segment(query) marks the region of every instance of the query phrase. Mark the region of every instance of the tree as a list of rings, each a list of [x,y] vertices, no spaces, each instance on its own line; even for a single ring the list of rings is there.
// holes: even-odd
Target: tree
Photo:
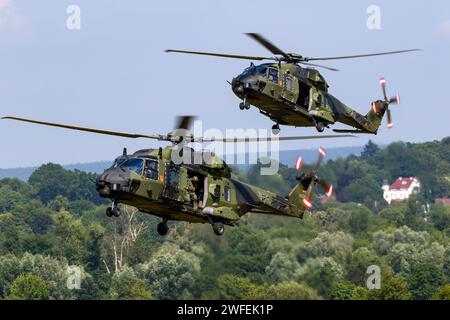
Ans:
[[[352,300],[354,291],[356,286],[352,283],[344,280],[334,281],[331,287],[331,289],[330,298],[334,300]]]
[[[139,278],[133,270],[129,267],[125,267],[114,273],[112,280],[110,295],[111,299],[122,300],[148,300],[152,299],[152,295],[148,289],[144,280]]]
[[[318,300],[322,299],[315,290],[311,288],[304,284],[292,281],[284,282],[271,286],[268,291],[271,299],[276,300]]]
[[[399,275],[395,275],[390,272],[383,272],[381,278],[381,289],[376,289],[368,290],[368,299],[373,300],[408,300],[411,298],[411,294],[409,293],[405,279]]]
[[[8,295],[4,298],[7,300],[47,300],[50,295],[49,290],[49,286],[46,281],[39,276],[29,273],[20,275],[9,285],[8,290]]]
[[[229,274],[224,274],[217,279],[217,286],[220,299],[231,300],[240,300],[244,299],[252,293],[255,294],[254,289],[255,291],[256,286],[247,278]]]
[[[379,214],[382,218],[386,219],[389,223],[397,227],[401,227],[403,224],[405,220],[405,215],[406,209],[404,205],[397,205],[393,204],[388,207],[385,208],[379,212]]]
[[[450,300],[450,283],[438,288],[433,295],[432,294],[431,300]]]
[[[121,206],[122,214],[114,222],[114,228],[111,236],[106,237],[104,241],[104,252],[102,260],[109,274],[112,271],[117,272],[124,266],[127,264],[128,253],[141,235],[148,227],[148,217],[139,213],[139,212],[136,208],[129,206]]]
[[[438,287],[444,283],[444,277],[442,271],[435,265],[431,263],[417,263],[412,266],[411,271],[408,278],[408,286],[414,298],[418,300],[425,300],[430,298],[436,291]]]
[[[357,285],[365,285],[367,275],[366,272],[368,267],[372,265],[378,264],[378,258],[376,254],[371,250],[365,247],[361,247],[356,250],[352,253],[351,260],[346,270],[348,280]]]
[[[70,201],[84,199],[99,204],[104,202],[98,195],[95,188],[95,181],[97,175],[76,170],[72,171],[66,170],[60,165],[50,163],[40,167],[30,176],[29,181],[30,185],[36,190],[38,198],[46,204],[53,200],[58,196],[63,196],[70,200]]]
[[[143,266],[143,275],[147,280],[151,291],[158,299],[172,299],[189,298],[194,287],[194,281],[201,270],[200,265],[200,259],[194,254],[181,249],[179,246],[172,244],[165,244],[160,247],[147,264]]]
[[[371,140],[370,139],[366,145],[365,145],[363,150],[361,153],[361,158],[365,160],[366,160],[376,155],[379,151],[380,150],[378,146]]]
[[[362,207],[355,208],[355,210],[352,210],[352,214],[350,216],[348,224],[349,224],[350,229],[353,234],[357,234],[367,232],[367,231],[369,224],[371,213],[367,208],[360,206]]]

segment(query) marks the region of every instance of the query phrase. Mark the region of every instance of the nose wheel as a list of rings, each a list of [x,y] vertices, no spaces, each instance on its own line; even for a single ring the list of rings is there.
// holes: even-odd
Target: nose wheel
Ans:
[[[118,202],[116,201],[115,200],[110,208],[109,206],[106,210],[106,213],[107,217],[113,217],[111,216],[119,217],[121,215],[121,211],[119,207],[118,206]]]
[[[272,126],[272,132],[274,135],[278,135],[279,134],[281,129],[280,128],[279,124],[276,124]]]
[[[167,234],[168,233],[168,229],[169,229],[166,221],[164,221],[160,222],[157,226],[157,231],[159,235],[163,236]]]
[[[247,101],[247,100],[246,96],[243,101],[243,103],[242,101],[239,105],[240,110],[244,110],[244,109],[248,110],[250,109],[250,105]]]

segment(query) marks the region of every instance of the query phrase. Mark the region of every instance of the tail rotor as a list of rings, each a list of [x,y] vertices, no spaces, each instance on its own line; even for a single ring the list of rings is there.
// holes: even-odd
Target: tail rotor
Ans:
[[[320,147],[318,151],[319,151],[318,159],[315,165],[313,170],[308,172],[302,173],[297,179],[303,187],[303,197],[302,202],[305,209],[309,210],[313,208],[313,204],[312,197],[314,193],[315,185],[319,184],[326,193],[326,197],[331,197],[333,193],[334,189],[332,185],[327,183],[324,179],[321,179],[319,175],[319,171],[324,159],[326,156],[326,152],[324,148]],[[296,161],[295,167],[298,171],[302,168],[303,164],[302,160],[299,156]]]
[[[387,114],[387,126],[389,129],[393,128],[394,123],[393,122],[392,115],[389,107],[391,104],[398,105],[400,104],[400,96],[398,95],[395,96],[390,98],[387,97],[386,88],[386,81],[384,77],[380,78],[380,84],[382,89],[383,95],[384,100],[383,103],[385,107],[385,110]],[[375,103],[374,103],[372,108],[376,109],[377,104]]]

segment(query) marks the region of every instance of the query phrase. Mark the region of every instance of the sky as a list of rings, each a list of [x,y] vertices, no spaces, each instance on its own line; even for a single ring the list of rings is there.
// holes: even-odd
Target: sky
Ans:
[[[282,145],[283,149],[297,149],[363,145],[370,139],[381,145],[396,141],[420,142],[441,139],[449,135],[450,106],[448,102],[450,63],[450,1],[387,1],[383,0],[313,1],[220,0],[160,1],[136,0],[0,0],[0,116],[17,116],[134,133],[166,133],[171,130],[177,115],[192,114],[202,119],[204,128],[217,128],[224,131],[231,128],[271,128],[272,122],[253,108],[247,111],[238,110],[239,100],[226,83],[248,66],[248,61],[163,53],[168,48],[270,56],[264,48],[243,34],[248,31],[261,33],[287,52],[297,52],[307,56],[330,56],[415,48],[422,48],[422,52],[395,56],[327,62],[329,66],[339,68],[341,72],[321,71],[328,81],[331,93],[363,114],[367,113],[371,102],[382,97],[378,80],[382,75],[386,78],[389,95],[400,93],[403,104],[391,107],[395,125],[389,131],[384,123],[378,135],[347,139],[290,142]],[[65,164],[114,159],[126,145],[131,150],[165,145],[157,142],[104,136],[2,120],[0,124],[0,168],[31,166],[49,162]],[[80,29],[67,29],[68,9],[73,4],[80,8]],[[369,29],[367,8],[375,4],[380,10],[380,29]],[[314,128],[282,127],[282,135],[307,135],[318,134]]]

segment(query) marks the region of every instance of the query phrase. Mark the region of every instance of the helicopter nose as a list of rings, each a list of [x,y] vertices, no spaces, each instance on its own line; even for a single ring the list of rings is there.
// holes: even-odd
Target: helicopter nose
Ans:
[[[241,80],[236,79],[238,78],[233,78],[232,83],[231,82],[232,89],[235,94],[243,94],[244,92],[245,83]]]
[[[125,172],[118,168],[108,170],[103,173],[97,177],[96,184],[96,189],[101,197],[109,198],[114,197],[120,192],[128,191],[130,183],[130,172]]]

